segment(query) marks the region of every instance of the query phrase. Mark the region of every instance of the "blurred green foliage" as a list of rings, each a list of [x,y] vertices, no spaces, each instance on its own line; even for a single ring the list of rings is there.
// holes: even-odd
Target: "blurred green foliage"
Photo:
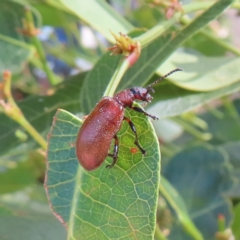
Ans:
[[[124,122],[120,134],[120,155],[117,165],[111,170],[105,168],[105,163],[96,171],[89,173],[84,172],[76,160],[74,143],[78,129],[81,123],[73,114],[79,116],[90,112],[102,96],[122,58],[121,56],[111,56],[107,49],[115,42],[109,30],[115,32],[130,33],[140,37],[159,24],[166,25],[166,11],[172,10],[174,1],[162,1],[162,5],[155,1],[110,1],[96,0],[92,1],[46,0],[0,0],[0,75],[6,70],[13,72],[12,92],[17,104],[33,127],[49,142],[48,155],[38,145],[25,129],[9,118],[1,111],[0,116],[0,235],[2,240],[73,239],[168,239],[172,240],[201,239],[211,240],[235,236],[235,240],[240,239],[239,227],[240,223],[239,201],[240,197],[240,105],[239,99],[240,79],[240,52],[233,42],[235,29],[230,29],[232,21],[240,21],[237,12],[240,8],[239,1],[222,0],[216,1],[183,1],[182,7],[186,14],[143,48],[139,59],[133,67],[126,72],[116,90],[120,91],[133,86],[143,86],[157,79],[159,74],[164,74],[177,67],[181,67],[184,71],[171,76],[156,86],[153,102],[144,108],[161,119],[153,125],[156,129],[157,137],[148,120],[131,111],[125,111],[139,129],[141,144],[150,150],[145,158],[139,152],[135,155],[129,151],[133,140],[133,135]],[[52,87],[45,71],[44,63],[37,52],[35,43],[31,37],[21,34],[26,7],[33,15],[35,26],[43,31],[38,36],[54,77],[61,81],[57,86]],[[163,180],[159,187],[159,164],[158,137],[162,157],[161,165]],[[224,217],[224,232],[219,227],[219,220]],[[44,184],[44,177],[49,195],[47,200]],[[57,120],[50,131],[54,115]],[[235,20],[232,20],[232,13],[236,13]],[[46,174],[46,161],[49,166]],[[231,12],[225,11],[230,6]],[[54,217],[51,208],[56,212]],[[227,36],[222,37],[224,31]]]

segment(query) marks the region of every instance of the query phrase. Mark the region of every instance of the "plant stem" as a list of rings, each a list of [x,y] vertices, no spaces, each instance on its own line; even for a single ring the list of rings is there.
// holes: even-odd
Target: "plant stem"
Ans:
[[[47,143],[45,140],[36,130],[27,120],[24,116],[21,110],[17,105],[14,100],[11,93],[11,73],[6,71],[3,76],[4,82],[4,86],[3,90],[5,98],[6,98],[6,102],[5,103],[2,99],[1,104],[3,113],[5,113],[8,117],[12,119],[22,126],[35,140],[45,151],[47,148]]]
[[[25,13],[26,21],[25,21],[27,29],[26,30],[28,35],[31,38],[32,42],[36,49],[43,66],[45,72],[51,85],[55,85],[60,82],[58,78],[57,78],[49,67],[47,62],[44,50],[40,41],[37,36],[37,30],[34,25],[34,21],[33,19],[32,12],[28,9],[26,9]]]
[[[104,93],[104,96],[113,96],[120,81],[122,77],[129,67],[129,61],[125,58],[124,60],[119,62],[119,64],[116,69],[106,89]]]
[[[166,199],[171,207],[173,208],[177,215],[179,220],[183,227],[186,232],[194,239],[199,240],[203,240],[203,238],[201,234],[195,226],[194,224],[188,216],[188,214],[179,206],[183,206],[181,205],[179,205],[179,200],[177,201],[175,200],[179,198],[179,194],[165,178],[161,176],[161,181],[159,185],[159,190],[161,193]]]
[[[179,19],[179,18],[181,15],[180,13],[176,13],[172,18],[166,21],[162,22],[161,22],[149,30],[145,33],[138,37],[137,37],[133,39],[141,43],[142,48],[146,47],[149,44],[154,40],[157,38],[164,32],[169,28],[175,24]]]
[[[227,97],[222,97],[222,101],[225,108],[227,110],[230,115],[231,116],[237,120],[239,119],[239,114],[235,106],[231,100]]]
[[[203,133],[199,131],[195,128],[186,122],[184,121],[179,118],[176,117],[172,119],[181,126],[182,126],[185,131],[189,133],[195,137],[204,141],[207,141],[211,139],[212,137],[213,136],[209,133]]]
[[[183,114],[179,117],[182,119],[193,124],[198,127],[204,130],[206,130],[208,127],[207,123],[203,120],[199,118],[196,114],[192,112],[188,112],[188,113]]]
[[[36,49],[43,66],[43,68],[51,85],[55,85],[59,83],[60,81],[54,74],[50,68],[49,68],[44,51],[42,45],[40,41],[37,37],[38,36],[34,36],[32,37],[31,37],[33,45],[34,45]]]
[[[16,120],[16,122],[17,122],[27,131],[40,146],[45,150],[47,149],[47,143],[45,139],[38,133],[40,132],[37,132],[35,128],[28,122],[24,116],[23,114],[21,117]]]
[[[156,226],[155,233],[154,237],[158,240],[167,240],[167,239],[163,234],[161,231],[161,230],[158,225],[157,223]]]
[[[221,111],[216,108],[210,106],[206,104],[204,106],[210,114],[211,114],[215,117],[219,119],[223,119],[224,117],[224,113],[221,112]]]

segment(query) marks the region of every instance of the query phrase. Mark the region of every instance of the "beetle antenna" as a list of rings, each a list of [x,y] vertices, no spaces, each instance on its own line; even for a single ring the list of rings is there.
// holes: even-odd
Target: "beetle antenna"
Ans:
[[[177,68],[171,71],[165,75],[159,78],[155,81],[149,85],[148,84],[147,89],[151,89],[152,86],[168,77],[170,75],[174,73],[175,72],[179,71],[183,71],[183,69],[179,68]]]

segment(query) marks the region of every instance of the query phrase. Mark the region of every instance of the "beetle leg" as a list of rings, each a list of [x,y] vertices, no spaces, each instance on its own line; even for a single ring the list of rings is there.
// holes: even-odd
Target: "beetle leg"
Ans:
[[[144,109],[137,107],[131,106],[130,108],[138,112],[142,113],[147,116],[152,118],[154,120],[158,120],[158,118],[157,117],[150,114],[145,111],[144,110]]]
[[[134,143],[139,149],[142,153],[144,156],[146,153],[146,152],[140,145],[139,140],[138,142],[138,137],[137,132],[135,126],[132,121],[128,118],[124,116],[124,119],[122,120],[126,120],[128,123],[135,136],[135,141]]]
[[[111,165],[107,165],[106,168],[112,168],[116,163],[118,158],[118,154],[119,144],[118,138],[115,134],[114,139],[115,139],[114,148],[113,154],[109,154],[107,155],[113,158],[113,161]]]

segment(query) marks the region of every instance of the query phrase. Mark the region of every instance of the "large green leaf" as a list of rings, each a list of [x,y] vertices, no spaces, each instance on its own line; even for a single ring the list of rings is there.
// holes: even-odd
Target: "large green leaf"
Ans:
[[[28,120],[38,131],[42,133],[48,129],[49,129],[55,112],[60,106],[72,112],[76,113],[80,112],[79,94],[83,81],[85,74],[80,74],[75,76],[63,83],[58,86],[54,94],[51,96],[41,97],[43,96],[33,96],[29,97],[18,103],[18,106],[22,109],[23,113]],[[21,143],[20,139],[17,138],[15,134],[16,130],[21,129],[24,131],[18,124],[1,113],[0,116],[0,130],[1,134],[0,139],[0,153],[5,152]]]
[[[157,72],[162,74],[162,75],[178,67],[179,67],[185,70],[180,74],[175,74],[170,77],[171,81],[175,84],[183,88],[196,91],[210,91],[225,87],[234,83],[240,80],[240,70],[238,67],[240,64],[240,58],[234,57],[208,57],[200,55],[201,56],[182,52],[175,52],[158,70]]]
[[[177,32],[166,32],[142,50],[141,55],[137,62],[125,74],[118,88],[118,91],[125,89],[131,86],[141,86],[149,80],[159,66],[166,61],[169,56],[183,43],[211,21],[217,17],[230,5],[232,1],[228,0],[220,0],[214,4],[211,8],[206,11],[187,26],[179,29]],[[84,85],[82,93],[82,98],[88,98],[88,104],[83,106],[83,112],[89,113],[102,96],[105,89],[114,72],[112,68],[117,66],[119,59],[115,59],[115,56],[110,57],[108,52],[95,66]],[[94,92],[90,89],[95,88]],[[180,72],[175,74],[181,74]]]
[[[205,239],[211,240],[215,239],[215,234],[218,230],[218,215],[221,214],[225,216],[227,227],[231,221],[232,216],[231,213],[231,206],[229,201],[223,197],[224,192],[228,190],[232,185],[229,175],[230,175],[229,170],[230,164],[226,153],[210,146],[198,146],[196,147],[187,149],[179,153],[171,159],[169,163],[166,167],[163,172],[164,175],[177,190],[185,202],[189,215],[203,235]],[[182,239],[186,240],[190,238],[182,231],[178,223],[172,227],[170,239]],[[181,235],[181,238],[176,237]]]
[[[36,10],[38,10],[41,15],[42,19],[42,25],[48,25],[56,27],[65,27],[74,22],[76,23],[78,19],[77,18],[74,14],[70,14],[70,13],[58,8],[51,5],[46,1],[40,1],[38,2],[32,2],[32,4]]]
[[[156,218],[155,214],[157,205],[158,189],[160,170],[160,159],[158,142],[153,129],[149,121],[140,113],[133,111],[125,112],[127,116],[131,118],[135,125],[139,136],[139,142],[147,151],[147,155],[143,156],[139,150],[136,154],[131,152],[132,147],[137,148],[134,144],[134,137],[127,123],[124,122],[121,129],[118,134],[119,140],[119,158],[117,164],[111,169],[106,169],[106,163],[103,163],[98,169],[91,172],[87,172],[83,170],[75,156],[75,149],[74,145],[81,121],[73,115],[63,110],[59,110],[54,117],[54,122],[49,136],[47,164],[46,186],[51,205],[57,217],[68,226],[68,239],[134,239],[153,239]],[[106,159],[109,164],[113,159]]]
[[[111,6],[104,1],[100,0],[84,1],[71,0],[73,1],[63,0],[52,0],[48,2],[51,5],[59,8],[75,15],[95,29],[101,33],[109,40],[113,42],[114,40],[113,36],[111,35],[110,30],[116,29],[117,32],[121,32],[125,33],[131,31],[134,27],[111,7]]]

